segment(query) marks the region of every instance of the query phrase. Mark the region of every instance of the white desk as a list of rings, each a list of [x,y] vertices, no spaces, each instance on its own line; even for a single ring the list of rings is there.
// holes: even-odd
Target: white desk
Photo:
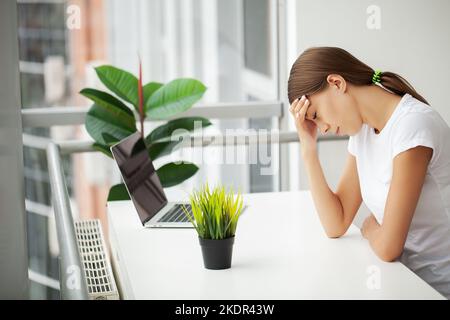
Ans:
[[[233,255],[232,269],[223,270],[204,270],[199,240],[194,229],[143,229],[131,201],[108,202],[108,213],[113,264],[118,272],[117,277],[124,299],[340,299],[444,299],[441,295],[399,262],[389,263],[382,262],[372,251],[367,241],[361,236],[358,228],[351,226],[346,235],[338,239],[330,239],[326,237],[314,208],[310,192],[302,192],[244,194],[244,200],[249,206],[238,223]],[[366,283],[378,278],[380,285],[379,289]]]

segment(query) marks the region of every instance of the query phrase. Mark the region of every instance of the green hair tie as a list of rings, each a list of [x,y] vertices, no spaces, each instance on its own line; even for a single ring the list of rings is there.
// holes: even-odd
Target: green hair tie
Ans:
[[[381,81],[381,75],[382,71],[380,70],[376,70],[373,75],[372,80],[372,81],[374,84],[382,82]]]

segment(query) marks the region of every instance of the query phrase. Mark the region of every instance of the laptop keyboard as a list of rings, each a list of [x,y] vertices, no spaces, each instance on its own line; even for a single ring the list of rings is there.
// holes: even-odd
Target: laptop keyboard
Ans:
[[[158,222],[189,222],[189,219],[187,218],[183,208],[183,205],[179,204],[175,204],[165,215],[158,220]],[[193,218],[191,207],[188,203],[184,205],[185,206],[190,216]]]

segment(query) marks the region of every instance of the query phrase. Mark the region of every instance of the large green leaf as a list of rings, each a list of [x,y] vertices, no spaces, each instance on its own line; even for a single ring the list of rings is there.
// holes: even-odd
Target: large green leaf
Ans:
[[[164,142],[157,142],[150,145],[148,149],[150,158],[153,160],[157,160],[156,159],[166,155],[170,154],[181,141],[166,141]]]
[[[188,131],[192,131],[198,127],[206,127],[212,124],[208,119],[201,117],[183,117],[185,118],[180,118],[169,121],[167,123],[160,126],[154,129],[145,139],[148,145],[156,141],[163,139],[170,139],[177,129],[182,129],[181,133],[186,130]],[[193,126],[197,125],[197,127]]]
[[[110,190],[108,196],[107,201],[115,201],[126,200],[130,200],[130,198],[125,185],[122,183],[120,184],[114,185]]]
[[[95,89],[90,88],[86,88],[82,90],[81,89],[80,93],[95,103],[99,105],[106,105],[104,106],[112,105],[120,109],[127,114],[132,117],[131,121],[130,126],[133,126],[134,120],[134,116],[132,111],[121,101],[108,93]]]
[[[109,65],[105,65],[95,68],[96,72],[99,78],[105,86],[109,89],[119,97],[132,104],[138,112],[138,79],[132,74],[124,70]]]
[[[161,87],[164,85],[161,83],[154,82],[150,82],[143,86],[144,102],[144,110],[145,108],[145,104],[153,94],[155,92]],[[144,111],[146,111],[145,109]]]
[[[174,163],[169,163],[164,165],[158,169],[157,168],[157,173],[161,182],[161,183],[164,188],[171,187],[177,185],[191,177],[198,171],[198,167],[194,164],[186,162],[183,162],[178,164]]]
[[[134,117],[121,109],[121,108],[111,104],[99,104],[95,103],[90,109],[86,116],[85,125],[88,132],[93,139],[98,143],[102,145],[110,145],[114,139],[118,142],[136,131]]]
[[[119,139],[111,135],[106,132],[104,132],[103,131],[102,136],[108,147],[111,146],[116,143],[120,141]]]
[[[100,152],[101,152],[111,158],[113,158],[110,148],[108,146],[97,143],[94,143],[93,146],[94,149]]]
[[[174,116],[191,108],[194,103],[200,100],[207,88],[199,81],[195,79],[181,78],[172,81],[164,85],[154,92],[148,100],[145,105],[146,114],[152,119],[158,119],[156,120],[166,119]]]

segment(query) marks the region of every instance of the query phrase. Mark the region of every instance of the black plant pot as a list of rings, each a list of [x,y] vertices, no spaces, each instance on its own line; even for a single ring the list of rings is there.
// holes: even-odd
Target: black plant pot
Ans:
[[[231,267],[233,246],[235,236],[224,239],[216,240],[199,238],[200,243],[202,251],[204,266],[207,269],[219,270],[220,269],[227,269]]]

